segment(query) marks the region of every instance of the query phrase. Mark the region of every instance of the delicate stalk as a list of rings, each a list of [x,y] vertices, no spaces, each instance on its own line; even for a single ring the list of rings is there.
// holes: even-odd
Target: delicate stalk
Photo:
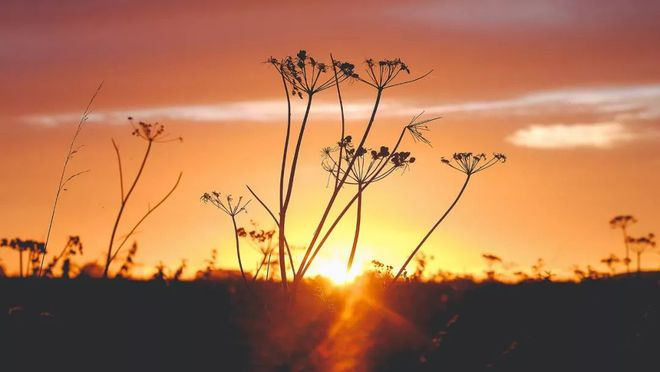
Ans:
[[[313,94],[309,93],[308,97],[307,104],[301,125],[292,161],[287,188],[286,195],[280,209],[280,216],[278,226],[278,251],[280,267],[280,273],[282,282],[282,286],[286,289],[288,286],[287,279],[285,253],[285,245],[284,240],[285,236],[286,216],[290,199],[292,193],[296,170],[297,168],[298,158],[307,122],[311,108]]]
[[[127,203],[139,180],[145,167],[148,158],[154,141],[149,141],[149,142],[136,176],[126,194],[122,200],[120,206],[117,216],[116,216],[111,235],[107,253],[106,257],[106,261],[104,269],[103,277],[107,279],[108,275],[109,267],[112,261],[112,255],[113,245],[116,233],[122,216]]]
[[[279,226],[279,222],[277,218],[271,210],[263,201],[250,187],[251,186],[245,185],[250,192],[255,198],[269,214],[275,223],[275,224]],[[296,277],[296,272],[295,267],[289,245],[284,235],[283,238],[287,253],[288,254],[291,268],[293,277]]]
[[[67,169],[70,160],[77,151],[74,147],[77,139],[82,130],[84,123],[86,122],[91,111],[91,107],[98,94],[99,94],[103,85],[103,82],[101,82],[92,96],[81,116],[71,141],[69,147],[63,166],[53,204],[49,223],[45,241],[45,249],[41,261],[38,274],[41,276],[45,257],[49,243],[58,203],[61,192],[65,190],[66,183],[83,172],[77,173],[65,179]]]
[[[324,211],[321,219],[318,224],[314,234],[301,263],[299,267],[297,281],[303,278],[301,272],[304,272],[300,270],[307,265],[307,260],[318,238],[331,209],[345,181],[348,176],[349,172],[345,172],[338,185],[333,191],[332,195]],[[369,121],[361,140],[357,148],[359,148],[363,146],[369,134],[377,113],[382,95],[383,89],[378,87],[376,98]],[[353,158],[347,167],[349,171],[352,167],[356,158]]]
[[[330,56],[333,69],[335,84],[337,92],[338,100],[340,108],[341,121],[341,125],[340,142],[344,141],[345,135],[345,117],[343,103],[336,65],[336,62],[331,54]],[[337,171],[337,174],[335,178],[335,184],[334,188],[337,189],[340,177],[340,172],[342,160],[343,151],[343,147],[340,147],[339,151]]]
[[[629,275],[630,272],[630,263],[631,261],[629,257],[629,246],[627,230],[625,224],[622,228],[623,235],[626,255],[625,261],[626,265],[626,270]]]
[[[240,271],[245,285],[249,290],[249,286],[247,278],[243,268],[240,252],[240,244],[238,234],[238,228],[236,222],[235,215],[231,215],[232,223],[233,223],[235,240],[236,250],[239,265]]]
[[[394,278],[393,278],[391,283],[394,283],[400,277],[407,266],[421,248],[424,243],[430,236],[433,232],[448,215],[457,203],[463,194],[471,178],[471,174],[467,174],[465,181],[460,191],[453,202],[438,221],[432,227],[423,238],[406,260]]]
[[[174,185],[162,199],[152,207],[150,207],[147,211],[137,222],[129,232],[130,233],[126,234],[117,248],[112,255],[111,261],[113,261],[121,250],[127,241],[135,232],[140,225],[146,220],[148,216],[152,213],[159,207],[171,196],[178,186],[182,177],[182,173],[181,171]]]
[[[20,247],[18,248],[19,254],[19,274],[22,279],[23,277],[23,251]]]
[[[353,204],[358,198],[360,192],[356,192],[354,196],[349,201],[344,208],[335,219],[324,236],[319,242],[316,248],[308,261],[306,266],[299,270],[301,279],[303,277],[311,265],[318,253],[337,225]],[[404,127],[399,136],[397,141],[393,147],[392,154],[396,153],[403,139],[407,128]],[[387,162],[383,162],[380,167],[374,175],[371,180],[376,179],[385,167]],[[367,181],[362,188],[361,191],[362,193],[373,181]]]
[[[362,209],[362,192],[361,185],[358,185],[358,194],[356,216],[356,224],[353,242],[347,265],[347,272],[351,272],[350,271],[352,267],[355,254],[359,237],[360,232]]]

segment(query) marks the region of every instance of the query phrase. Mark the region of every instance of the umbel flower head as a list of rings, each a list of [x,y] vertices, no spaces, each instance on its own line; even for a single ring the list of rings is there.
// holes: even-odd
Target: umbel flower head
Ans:
[[[242,212],[248,212],[245,210],[251,199],[244,203],[241,195],[236,202],[232,196],[228,194],[223,200],[220,193],[215,191],[213,191],[209,193],[205,193],[200,197],[201,201],[205,203],[209,203],[215,206],[230,216],[235,216]]]
[[[19,238],[8,240],[10,239],[0,239],[0,247],[7,247],[15,250],[22,251],[28,251],[42,254],[46,252],[45,247],[45,243],[33,240],[23,240]]]
[[[358,76],[357,79],[366,84],[380,90],[417,81],[428,75],[431,71],[417,78],[403,81],[396,81],[398,76],[403,72],[407,75],[410,75],[410,70],[407,64],[398,58],[393,59],[385,59],[377,61],[370,59],[365,60],[365,65],[366,79]]]
[[[415,142],[421,142],[430,146],[431,146],[431,142],[424,136],[425,132],[429,132],[430,128],[428,127],[428,123],[437,120],[441,117],[436,117],[428,119],[422,120],[418,119],[425,113],[423,112],[413,117],[409,124],[406,125],[406,130],[410,133],[412,137]]]
[[[182,137],[171,138],[165,131],[164,125],[157,123],[149,123],[141,121],[137,122],[137,126],[134,122],[133,117],[128,117],[128,119],[133,128],[132,135],[145,140],[149,142],[158,142],[160,143],[176,141],[183,141]]]
[[[653,233],[649,233],[647,236],[643,236],[638,238],[631,237],[627,237],[627,242],[631,244],[631,249],[635,252],[642,252],[648,249],[652,249],[656,247],[655,235]]]
[[[347,136],[339,142],[335,148],[327,147],[322,150],[322,167],[333,176],[341,179],[347,173],[347,177],[345,183],[356,185],[379,181],[385,178],[397,170],[404,170],[417,160],[410,153],[405,151],[390,153],[388,146],[381,146],[376,149],[366,148],[362,147],[354,148],[351,136]],[[353,166],[348,170],[348,165],[352,162]],[[341,154],[341,162],[339,157],[336,153]]]
[[[484,153],[477,154],[471,153],[455,153],[451,159],[442,158],[441,161],[452,168],[462,172],[469,176],[487,169],[496,164],[506,162],[506,156],[501,153],[493,153],[492,157],[488,158]]]
[[[327,64],[319,61],[307,54],[306,50],[301,50],[294,56],[288,56],[279,60],[273,57],[269,58],[267,62],[273,65],[282,76],[292,87],[291,94],[302,98],[304,93],[309,96],[329,88],[350,78],[358,78],[358,76],[354,71],[354,65],[347,62],[333,61],[334,67],[338,73],[336,82],[334,75],[326,75],[329,69]]]
[[[610,226],[613,228],[618,228],[627,227],[628,225],[636,223],[637,221],[635,217],[631,215],[619,215],[610,220]]]

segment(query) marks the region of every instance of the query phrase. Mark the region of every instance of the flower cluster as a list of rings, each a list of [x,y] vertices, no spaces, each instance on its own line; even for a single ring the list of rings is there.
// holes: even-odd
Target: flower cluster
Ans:
[[[637,220],[634,216],[630,215],[620,215],[615,217],[609,222],[612,227],[615,228],[627,227],[629,224],[633,224],[637,222]]]
[[[337,80],[334,76],[325,76],[329,69],[326,63],[320,62],[308,55],[305,50],[301,50],[294,56],[288,56],[279,60],[273,57],[269,58],[267,62],[273,65],[282,76],[291,86],[291,94],[303,99],[303,92],[309,96],[329,88],[349,78],[358,78],[358,76],[354,71],[354,65],[347,62],[334,61],[332,66],[337,74]]]
[[[451,159],[442,158],[441,161],[452,168],[462,172],[468,175],[471,175],[479,172],[491,167],[496,164],[506,162],[506,155],[499,153],[493,153],[493,156],[489,158],[483,153],[478,154],[468,153],[455,153]]]
[[[648,249],[652,249],[656,247],[655,235],[653,233],[649,233],[647,236],[643,236],[638,238],[631,237],[627,237],[627,242],[631,245],[631,249],[636,253],[645,251]]]
[[[32,240],[24,240],[17,238],[9,240],[10,239],[0,239],[0,247],[7,247],[15,250],[22,251],[28,251],[37,253],[41,254],[45,253],[45,243]]]
[[[248,212],[245,210],[251,199],[244,203],[242,195],[235,204],[232,196],[228,194],[223,200],[220,193],[215,191],[208,193],[204,193],[200,198],[202,202],[206,203],[210,203],[232,217],[237,215],[242,212]]]
[[[416,161],[415,157],[410,156],[410,152],[404,152],[404,151],[391,153],[387,146],[381,146],[377,149],[369,149],[362,147],[354,148],[351,136],[346,136],[333,148],[327,147],[322,150],[322,168],[334,176],[340,178],[347,174],[346,184],[361,185],[382,180],[398,169],[407,169],[408,166]],[[334,158],[337,151],[340,154]],[[352,167],[347,167],[352,163]]]
[[[395,86],[409,83],[420,79],[429,74],[428,73],[418,78],[411,80],[400,82],[394,82],[400,73],[404,72],[409,75],[410,71],[408,65],[398,58],[394,59],[386,59],[375,61],[372,59],[367,59],[365,62],[367,79],[357,78],[362,82],[375,88],[381,90]]]
[[[132,135],[145,140],[149,142],[160,142],[183,141],[182,137],[172,138],[168,138],[167,134],[165,133],[165,129],[164,125],[157,123],[150,123],[139,121],[136,126],[132,117],[128,117],[128,119],[131,124],[133,128]]]

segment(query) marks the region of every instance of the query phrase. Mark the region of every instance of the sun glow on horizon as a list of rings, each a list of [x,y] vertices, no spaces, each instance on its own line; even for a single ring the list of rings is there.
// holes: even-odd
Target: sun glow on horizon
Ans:
[[[353,265],[350,271],[347,272],[346,267],[346,263],[336,260],[331,260],[320,263],[314,273],[328,279],[335,285],[343,285],[348,284],[354,281],[356,277],[360,275],[362,270],[359,265]]]

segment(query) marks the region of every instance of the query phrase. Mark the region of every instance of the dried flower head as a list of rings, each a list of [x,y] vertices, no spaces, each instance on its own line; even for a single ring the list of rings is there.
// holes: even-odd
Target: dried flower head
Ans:
[[[319,61],[308,55],[305,50],[301,50],[294,56],[288,56],[282,59],[270,58],[266,61],[276,68],[276,69],[291,86],[291,94],[303,99],[303,92],[309,96],[334,86],[338,82],[340,83],[350,78],[358,78],[358,76],[354,71],[354,65],[348,62],[334,61],[334,66],[338,72],[336,82],[334,75],[326,75],[329,70],[328,64]]]
[[[506,155],[499,153],[493,153],[493,157],[489,158],[483,153],[478,154],[468,153],[455,153],[451,159],[442,158],[441,161],[452,168],[462,172],[468,175],[471,175],[487,169],[496,164],[506,162]]]
[[[381,146],[375,149],[362,147],[354,148],[351,136],[346,136],[333,148],[327,147],[322,150],[322,167],[331,175],[340,179],[347,173],[346,184],[361,185],[382,180],[397,170],[404,170],[417,160],[411,156],[410,152],[403,151],[399,152],[391,153],[387,146]],[[339,161],[339,155],[334,155],[337,153],[341,154],[341,161]],[[354,165],[349,169],[347,167],[352,163]]]
[[[630,215],[619,215],[610,220],[610,226],[613,228],[624,228],[631,224],[633,224],[637,222],[636,218],[634,216]]]
[[[631,250],[636,253],[640,253],[645,251],[656,247],[655,235],[653,233],[649,233],[647,236],[643,236],[638,238],[631,237],[627,237],[627,241],[630,245]]]
[[[420,120],[418,119],[425,113],[423,112],[413,117],[409,124],[406,125],[406,130],[410,133],[412,137],[415,142],[421,142],[430,146],[431,146],[431,142],[424,136],[425,132],[431,131],[427,124],[430,122],[440,119],[440,117],[435,117],[430,119]]]
[[[241,195],[235,203],[233,197],[229,194],[222,200],[220,192],[213,191],[209,193],[205,193],[200,197],[201,201],[205,203],[209,203],[215,206],[230,216],[235,216],[242,212],[248,212],[245,210],[251,199],[244,203]]]
[[[183,141],[182,137],[171,138],[166,134],[164,125],[157,123],[150,123],[139,121],[136,126],[133,117],[128,117],[129,123],[132,125],[133,129],[132,135],[145,140],[149,142],[158,142],[160,143],[178,141]]]
[[[417,78],[399,82],[395,82],[400,73],[404,72],[408,75],[410,74],[410,70],[407,64],[397,57],[396,59],[385,59],[377,61],[370,59],[365,60],[366,69],[365,67],[367,78],[365,79],[358,77],[359,80],[368,85],[380,90],[417,81],[428,75],[431,71]]]

